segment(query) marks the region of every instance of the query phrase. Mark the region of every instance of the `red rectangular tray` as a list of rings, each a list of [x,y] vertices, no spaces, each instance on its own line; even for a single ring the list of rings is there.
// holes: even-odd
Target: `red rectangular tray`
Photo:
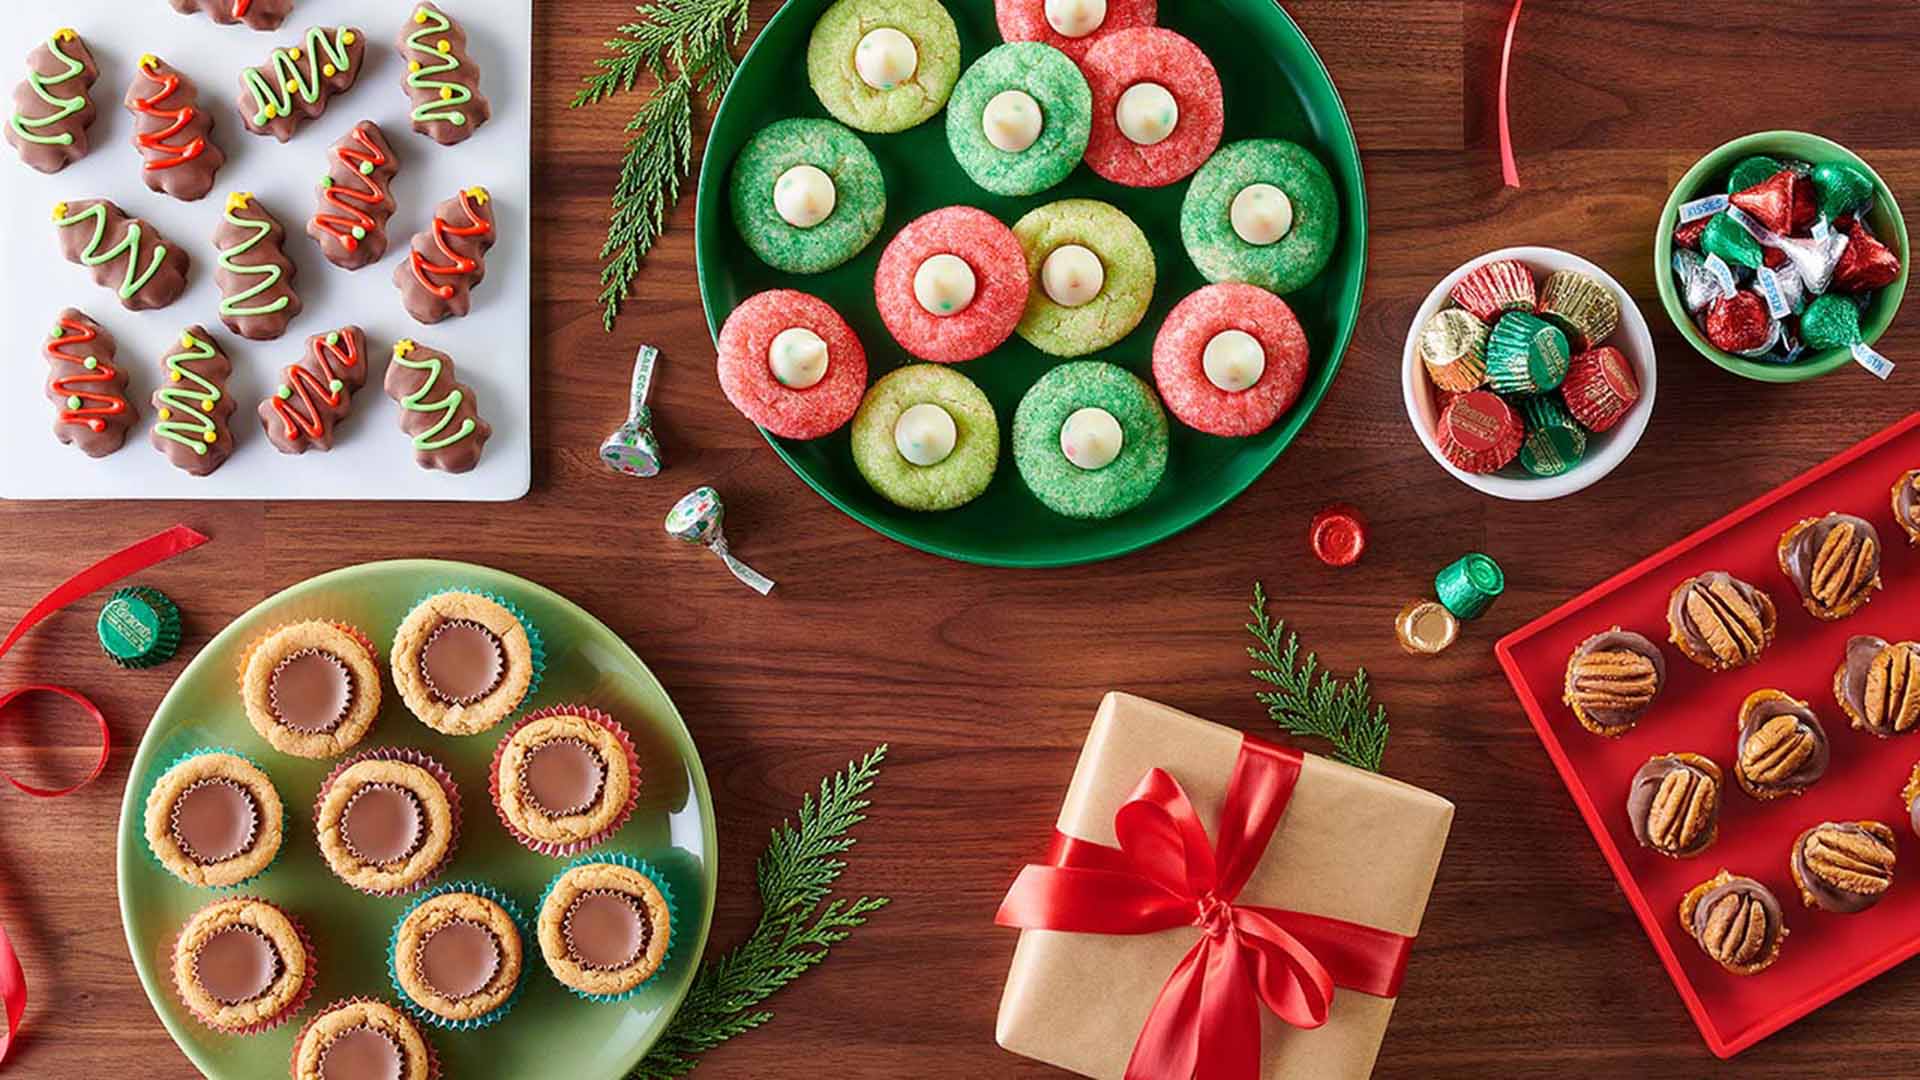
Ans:
[[[1920,952],[1920,840],[1913,835],[1900,792],[1920,756],[1920,736],[1882,740],[1851,728],[1830,689],[1848,637],[1869,632],[1893,641],[1920,639],[1920,556],[1894,521],[1889,492],[1900,474],[1920,466],[1920,412],[1509,634],[1496,645],[1497,655],[1528,716],[1712,1052],[1727,1058]],[[1776,563],[1776,544],[1782,532],[1797,521],[1832,511],[1852,512],[1874,523],[1886,548],[1882,573],[1885,589],[1858,614],[1831,624],[1811,618]],[[1779,610],[1778,637],[1754,666],[1712,675],[1670,646],[1665,616],[1669,594],[1684,578],[1719,568],[1768,591]],[[1762,803],[1740,791],[1731,772],[1738,709],[1749,692],[1771,686],[1811,703],[1832,742],[1832,763],[1826,776],[1803,796]],[[1836,915],[1806,910],[1788,871],[1789,847],[1801,831],[1824,820],[1882,820],[1896,829],[1902,851],[1891,891],[1878,905],[1859,915]],[[1561,700],[1566,659],[1582,640],[1617,624],[1663,644],[1669,679],[1651,711],[1624,737],[1608,739],[1583,730]],[[1719,838],[1709,850],[1692,859],[1674,860],[1638,846],[1624,808],[1631,777],[1652,755],[1692,751],[1712,757],[1727,772]],[[1789,935],[1776,965],[1752,977],[1729,974],[1705,956],[1677,921],[1681,895],[1722,868],[1765,882],[1781,900]]]

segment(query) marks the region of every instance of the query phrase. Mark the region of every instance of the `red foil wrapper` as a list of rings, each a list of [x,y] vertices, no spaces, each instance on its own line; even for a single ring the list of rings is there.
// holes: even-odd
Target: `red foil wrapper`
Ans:
[[[1336,504],[1323,509],[1313,518],[1310,529],[1310,545],[1316,557],[1328,566],[1343,567],[1352,565],[1358,561],[1365,549],[1367,537],[1365,523],[1356,509],[1347,504]]]
[[[1807,235],[1819,217],[1817,198],[1811,180],[1803,177],[1794,187],[1792,214],[1792,232],[1796,235]]]
[[[1532,273],[1524,264],[1514,260],[1502,260],[1483,265],[1462,278],[1451,291],[1450,295],[1454,302],[1490,325],[1498,320],[1500,315],[1511,311],[1534,311],[1537,304],[1537,285]]]
[[[1675,229],[1673,238],[1676,245],[1690,250],[1699,251],[1704,233],[1711,217],[1697,219],[1691,223],[1681,224]]]
[[[1705,323],[1707,337],[1714,346],[1726,352],[1737,354],[1751,353],[1767,346],[1773,335],[1771,316],[1766,302],[1756,293],[1743,289],[1730,297],[1724,297],[1713,302],[1707,311]]]
[[[1805,182],[1792,169],[1783,169],[1765,181],[1729,196],[1733,205],[1745,211],[1770,231],[1784,235],[1792,232],[1797,188]]]
[[[1490,473],[1504,467],[1517,456],[1524,437],[1524,426],[1518,414],[1498,395],[1489,391],[1476,391],[1459,396],[1446,406],[1439,419],[1436,435],[1444,457],[1458,468],[1471,473]]]
[[[1846,231],[1850,239],[1836,267],[1831,288],[1843,292],[1860,293],[1879,289],[1891,284],[1899,275],[1901,268],[1900,258],[1860,222],[1849,220]]]
[[[1772,269],[1779,269],[1790,261],[1788,255],[1781,249],[1767,246],[1763,251],[1763,264]]]
[[[1619,349],[1609,346],[1582,353],[1572,359],[1568,376],[1562,386],[1561,392],[1569,410],[1579,422],[1593,432],[1603,432],[1615,427],[1642,395],[1632,364]]]

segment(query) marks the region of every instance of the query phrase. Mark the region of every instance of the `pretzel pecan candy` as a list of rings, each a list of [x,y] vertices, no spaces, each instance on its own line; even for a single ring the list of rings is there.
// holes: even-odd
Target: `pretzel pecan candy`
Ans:
[[[1916,763],[1913,771],[1901,794],[1902,804],[1907,807],[1911,826],[1916,834],[1920,836],[1920,763]]]
[[[1631,729],[1650,707],[1665,682],[1665,660],[1658,646],[1644,636],[1616,627],[1584,640],[1569,658],[1565,680],[1564,699],[1585,729],[1604,736],[1618,736]]]
[[[1725,671],[1752,663],[1773,640],[1778,616],[1769,594],[1725,572],[1711,571],[1683,581],[1670,595],[1668,619],[1672,641],[1687,658],[1712,671]]]
[[[1807,908],[1849,914],[1863,911],[1877,903],[1891,887],[1896,859],[1895,837],[1892,828],[1878,821],[1826,822],[1806,830],[1796,839],[1790,860],[1790,870]]]
[[[1720,768],[1706,756],[1690,753],[1674,753],[1653,757],[1637,771],[1630,785],[1627,811],[1639,844],[1674,858],[1692,857],[1703,851],[1716,840],[1723,778]]]
[[[1823,728],[1808,704],[1775,689],[1762,689],[1747,697],[1738,717],[1735,769],[1736,778],[1748,795],[1765,800],[1800,794],[1823,776],[1830,761],[1830,745]]]
[[[1904,474],[1897,480],[1891,491],[1892,508],[1897,521],[1909,537],[1911,543],[1920,544],[1920,469],[1915,469]]]
[[[1845,657],[1834,677],[1834,696],[1855,727],[1881,737],[1908,734],[1920,729],[1920,642],[1889,643],[1870,634],[1850,638]]]
[[[1681,900],[1679,912],[1682,927],[1695,939],[1705,953],[1730,972],[1743,975],[1757,974],[1775,962],[1788,933],[1779,901],[1765,885],[1748,877],[1735,876],[1725,869],[1688,892]]]
[[[1851,515],[1831,513],[1823,517],[1803,519],[1783,533],[1778,546],[1778,566],[1798,590],[1808,611],[1819,619],[1831,621],[1850,616],[1866,604],[1881,585],[1880,575],[1882,547],[1877,531],[1868,521]]]

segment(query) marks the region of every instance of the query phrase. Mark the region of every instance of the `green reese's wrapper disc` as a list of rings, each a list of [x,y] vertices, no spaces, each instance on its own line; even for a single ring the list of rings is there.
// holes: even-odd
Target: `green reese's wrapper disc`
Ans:
[[[1489,384],[1499,393],[1536,394],[1556,389],[1564,380],[1569,369],[1571,353],[1566,335],[1547,321],[1528,313],[1512,312],[1502,316],[1491,332],[1485,355]]]
[[[1587,446],[1587,433],[1558,399],[1548,394],[1520,401],[1519,410],[1525,422],[1525,433],[1518,459],[1523,468],[1532,475],[1544,477],[1559,476],[1572,469],[1582,458]]]
[[[182,638],[180,611],[171,600],[157,589],[137,586],[117,590],[102,609],[97,622],[97,633],[104,652],[116,664],[125,668],[148,668],[167,662],[177,654]]]
[[[1476,619],[1484,613],[1504,590],[1504,574],[1492,558],[1482,553],[1475,552],[1468,554],[1441,570],[1435,578],[1436,592],[1441,603],[1458,618],[1465,620]]]

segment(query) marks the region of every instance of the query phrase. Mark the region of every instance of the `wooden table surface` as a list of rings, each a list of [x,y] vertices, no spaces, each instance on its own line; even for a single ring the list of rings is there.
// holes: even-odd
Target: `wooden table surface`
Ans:
[[[1690,352],[1658,309],[1650,253],[1654,222],[1671,183],[1705,150],[1747,131],[1791,126],[1827,134],[1863,152],[1899,191],[1920,193],[1918,9],[1909,2],[1572,0],[1528,6],[1515,59],[1515,130],[1526,187],[1500,188],[1491,100],[1505,0],[1292,0],[1286,5],[1311,36],[1344,93],[1367,158],[1372,271],[1356,339],[1326,404],[1268,477],[1202,527],[1119,563],[1032,574],[952,565],[872,535],[805,489],[719,394],[694,279],[690,199],[683,202],[616,335],[600,331],[595,257],[617,165],[623,105],[570,114],[563,103],[610,28],[631,12],[624,0],[541,0],[536,82],[539,86],[534,493],[518,505],[11,504],[0,510],[0,610],[13,615],[95,555],[181,520],[210,533],[213,544],[144,575],[187,610],[187,655],[259,599],[316,573],[366,560],[431,555],[489,563],[564,591],[628,639],[664,681],[693,727],[717,798],[723,856],[714,948],[739,939],[756,915],[751,865],[769,829],[818,778],[881,740],[894,751],[843,885],[898,901],[774,1006],[774,1023],[713,1053],[702,1075],[962,1079],[1061,1075],[996,1049],[992,1025],[1015,935],[990,924],[1003,887],[1046,835],[1097,701],[1122,688],[1255,732],[1270,730],[1252,695],[1239,627],[1254,579],[1329,665],[1368,668],[1394,722],[1387,771],[1456,801],[1458,820],[1377,1072],[1384,1077],[1911,1075],[1920,1033],[1920,967],[1908,964],[1724,1065],[1706,1050],[1498,671],[1490,646],[1504,632],[1914,409],[1920,323],[1897,325],[1882,350],[1910,364],[1885,386],[1853,369],[1798,387],[1769,388],[1728,377]],[[1663,359],[1657,413],[1637,454],[1595,489],[1547,506],[1492,502],[1453,482],[1427,458],[1401,411],[1398,371],[1406,325],[1432,283],[1473,254],[1517,242],[1566,246],[1617,274],[1645,309]],[[34,997],[10,1077],[192,1076],[139,989],[117,917],[112,851],[131,749],[180,664],[124,675],[103,662],[92,639],[94,603],[55,617],[0,664],[0,686],[48,680],[86,688],[109,712],[118,749],[100,782],[60,803],[0,791],[0,918],[20,947]],[[1443,562],[1470,548],[1492,551],[1508,569],[1511,592],[1443,658],[1411,659],[1396,648],[1390,622]],[[610,476],[594,451],[624,410],[628,359],[642,340],[665,352],[656,410],[671,469],[652,482]],[[674,498],[708,481],[724,491],[739,552],[782,583],[766,601],[735,584],[710,556],[668,543],[658,525]],[[0,767],[44,783],[82,772],[92,737],[73,716],[24,709],[0,726]],[[1356,502],[1372,521],[1371,548],[1357,569],[1324,569],[1304,551],[1308,517],[1334,498]]]

